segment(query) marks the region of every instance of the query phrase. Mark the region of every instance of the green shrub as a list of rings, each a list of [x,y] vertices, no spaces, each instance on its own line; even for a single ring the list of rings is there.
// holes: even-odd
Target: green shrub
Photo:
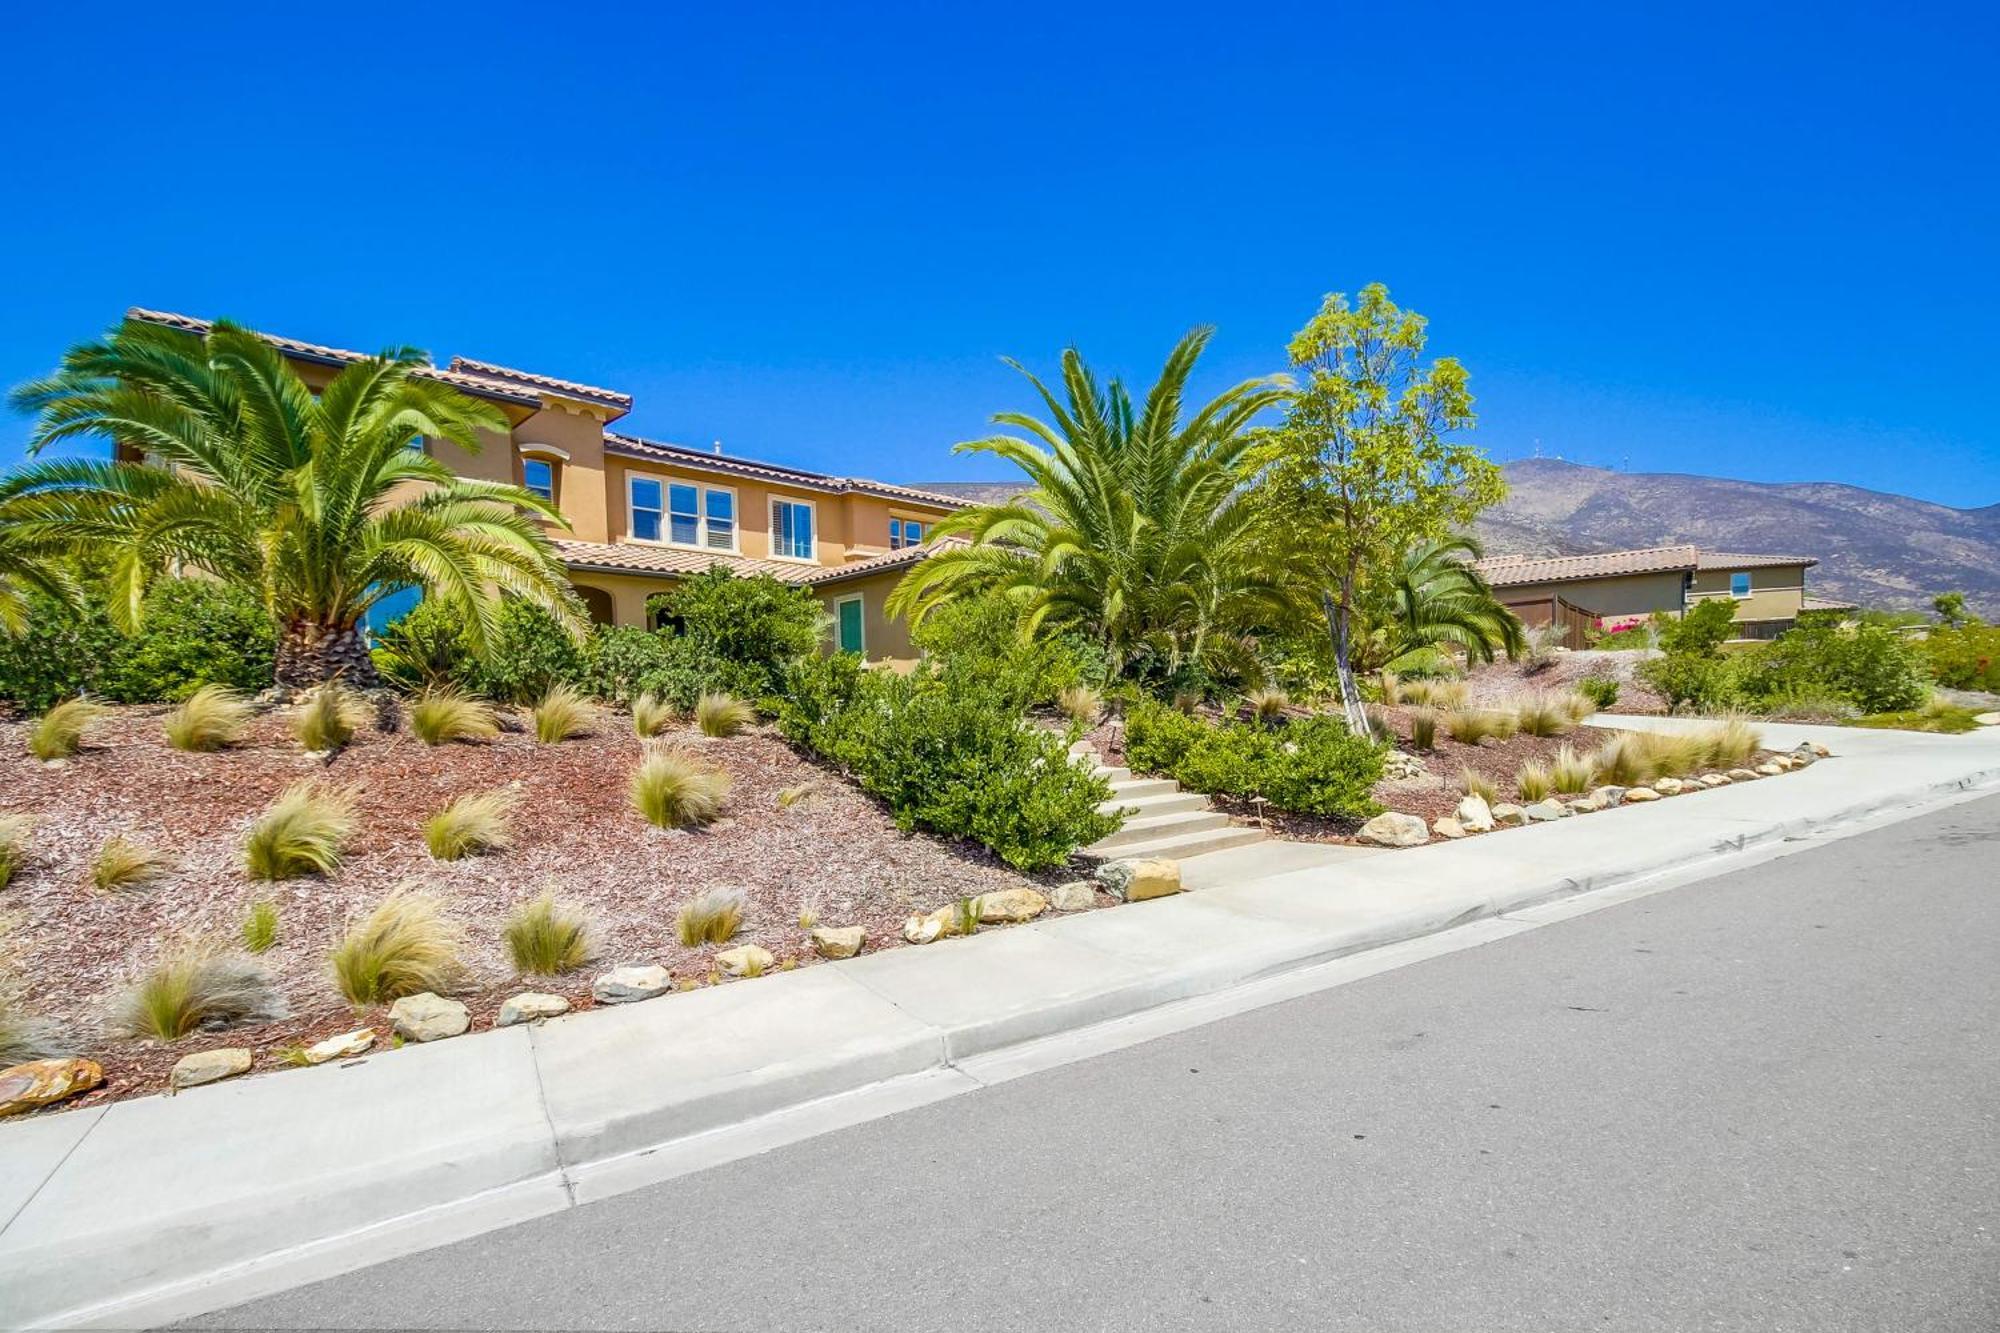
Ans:
[[[1735,695],[1737,667],[1725,659],[1688,653],[1673,653],[1641,662],[1636,669],[1639,678],[1665,699],[1670,711],[1717,708],[1727,705]]]
[[[159,580],[145,598],[138,632],[125,643],[101,688],[107,696],[130,703],[184,698],[206,684],[253,692],[270,686],[274,676],[276,637],[272,619],[254,591],[209,579],[171,578]]]
[[[585,677],[586,649],[549,612],[534,604],[511,598],[502,603],[486,657],[468,659],[464,667],[471,691],[493,699],[522,704],[536,700],[558,685],[581,685]]]
[[[372,660],[383,680],[410,693],[432,688],[467,689],[473,656],[463,637],[461,616],[442,601],[424,600],[373,638]]]
[[[940,673],[949,677],[975,676],[1002,698],[1023,709],[1051,704],[1068,688],[1100,682],[1107,672],[1102,650],[1065,631],[1024,636],[1017,607],[1000,592],[955,600],[931,612],[911,631],[914,644]]]
[[[1734,662],[1734,699],[1715,702],[1739,702],[1760,709],[1766,701],[1810,690],[1829,693],[1850,701],[1867,714],[1920,708],[1930,692],[1929,673],[1923,649],[1917,642],[1886,627],[1864,625],[1848,629],[1824,626],[1800,627],[1745,653]]]
[[[787,738],[849,771],[864,789],[884,800],[903,829],[919,827],[980,842],[1017,869],[1035,869],[1062,864],[1073,851],[1111,832],[1121,821],[1096,809],[1111,796],[1108,783],[1071,762],[1062,736],[1023,724],[1013,698],[1004,690],[923,666],[908,675],[861,671],[853,656],[813,658],[795,665],[778,702],[778,723]]]
[[[33,714],[42,712],[64,699],[102,690],[103,680],[126,642],[100,606],[94,605],[75,615],[41,594],[29,595],[26,627],[19,635],[0,634],[0,697]]]
[[[1578,679],[1573,687],[1577,693],[1587,699],[1599,710],[1606,710],[1615,705],[1620,693],[1620,684],[1616,678],[1608,675],[1590,674]]]
[[[1127,716],[1126,757],[1135,771],[1167,774],[1192,791],[1246,797],[1261,797],[1283,810],[1320,815],[1358,817],[1377,812],[1369,791],[1381,777],[1383,749],[1369,740],[1351,735],[1339,718],[1325,715],[1299,720],[1276,730],[1237,721],[1214,726],[1153,703],[1136,706]]]
[[[1974,622],[1934,629],[1921,646],[1932,675],[1938,684],[1952,689],[2000,692],[2000,626]]]
[[[1208,729],[1202,722],[1182,710],[1142,699],[1127,710],[1124,746],[1128,764],[1136,772],[1171,774],[1176,771],[1190,749],[1202,739]]]
[[[1722,644],[1736,635],[1735,607],[1732,600],[1712,597],[1698,602],[1679,617],[1655,616],[1654,624],[1660,646],[1667,655],[1715,656]]]
[[[586,649],[586,662],[583,686],[593,696],[621,706],[630,705],[648,690],[647,682],[658,673],[668,672],[674,664],[675,652],[670,637],[635,626],[599,626],[593,633]]]
[[[671,590],[648,599],[649,610],[702,660],[732,664],[737,670],[737,683],[745,696],[758,699],[779,689],[789,665],[818,652],[826,613],[812,592],[763,576],[741,579],[718,565],[706,572],[683,580]]]

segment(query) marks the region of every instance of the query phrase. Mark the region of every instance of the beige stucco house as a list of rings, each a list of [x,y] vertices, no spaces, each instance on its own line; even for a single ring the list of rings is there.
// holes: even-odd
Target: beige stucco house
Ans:
[[[1727,599],[1733,603],[1739,640],[1771,639],[1794,625],[1803,611],[1846,609],[1847,604],[1807,595],[1806,573],[1818,560],[1810,556],[1709,551],[1690,544],[1559,557],[1491,556],[1474,565],[1501,601],[1532,626],[1558,621],[1572,628],[1618,629],[1660,613],[1678,617],[1700,600]]]
[[[647,596],[667,589],[680,577],[719,565],[743,575],[762,574],[808,588],[826,605],[830,620],[829,644],[880,661],[901,662],[915,658],[906,623],[886,616],[883,601],[907,569],[935,549],[930,528],[966,503],[952,497],[865,479],[816,473],[628,435],[611,429],[634,405],[628,394],[457,356],[427,374],[498,406],[510,424],[506,434],[490,433],[478,455],[445,445],[437,454],[463,475],[520,484],[555,502],[569,527],[551,529],[551,538],[592,618],[617,626],[647,624]],[[364,354],[266,335],[315,387]],[[127,317],[198,333],[207,331],[208,320],[134,308]]]

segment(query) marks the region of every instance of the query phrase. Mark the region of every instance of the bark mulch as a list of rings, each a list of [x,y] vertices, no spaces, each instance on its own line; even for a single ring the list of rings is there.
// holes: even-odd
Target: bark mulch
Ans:
[[[593,976],[619,962],[661,963],[677,978],[712,985],[719,949],[753,942],[802,967],[818,961],[798,920],[807,907],[823,926],[865,926],[868,950],[900,946],[903,919],[963,897],[1068,877],[1026,878],[979,848],[900,831],[881,805],[764,730],[715,740],[683,727],[668,734],[734,779],[722,820],[703,831],[660,831],[627,804],[626,782],[643,749],[624,715],[605,712],[592,736],[547,746],[516,730],[490,743],[428,746],[409,735],[366,732],[329,760],[307,756],[288,733],[282,713],[260,715],[244,745],[210,755],[176,752],[160,736],[161,707],[115,708],[90,727],[83,752],[53,768],[26,755],[21,722],[0,722],[0,811],[32,818],[26,863],[0,896],[0,949],[22,1011],[58,1020],[79,1049],[106,1068],[99,1100],[159,1091],[173,1062],[195,1050],[251,1046],[260,1070],[278,1065],[277,1049],[369,1024],[387,1041],[386,1009],[357,1012],[333,988],[326,957],[344,924],[405,883],[435,893],[466,938],[467,983],[455,993],[484,1029],[505,996],[527,988],[556,992],[587,1009]],[[247,906],[261,896],[279,907],[279,943],[263,956],[293,1014],[281,1022],[193,1036],[171,1044],[106,1038],[99,1030],[105,1004],[125,980],[182,935],[236,942]],[[308,776],[354,790],[358,825],[338,873],[267,886],[250,881],[241,866],[243,831],[280,791]],[[599,959],[577,975],[528,981],[513,976],[499,934],[509,908],[549,888],[592,919]],[[448,864],[431,860],[422,841],[423,822],[456,795],[503,787],[520,792],[512,850]],[[744,929],[728,946],[685,947],[675,938],[675,911],[688,897],[710,886],[740,887],[748,898]],[[96,852],[114,833],[170,854],[174,868],[144,890],[101,894],[89,882]],[[802,788],[806,794],[780,809],[779,793]]]

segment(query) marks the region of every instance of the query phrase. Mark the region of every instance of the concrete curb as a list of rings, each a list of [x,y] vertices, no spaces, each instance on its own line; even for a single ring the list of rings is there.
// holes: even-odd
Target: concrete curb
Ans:
[[[761,980],[368,1057],[344,1065],[124,1102],[0,1128],[0,1326],[118,1326],[175,1319],[502,1225],[984,1084],[971,1070],[999,1070],[1036,1042],[1283,980],[1367,951],[1389,949],[1509,913],[1623,886],[1894,812],[1899,817],[2000,782],[2000,745],[1943,746],[1870,742],[1875,768],[1834,761],[1782,778],[1263,879],[765,978]]]

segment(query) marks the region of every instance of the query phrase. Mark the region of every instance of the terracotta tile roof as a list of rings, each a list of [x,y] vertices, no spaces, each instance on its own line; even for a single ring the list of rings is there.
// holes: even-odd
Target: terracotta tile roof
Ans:
[[[744,576],[764,574],[788,583],[807,583],[824,567],[784,561],[756,559],[725,552],[714,552],[633,542],[606,544],[556,538],[551,541],[564,563],[574,569],[664,575],[699,574],[718,564]]]
[[[862,560],[835,566],[826,566],[812,572],[803,582],[817,586],[909,567],[945,549],[970,545],[964,538],[949,537]]]
[[[1695,570],[1700,553],[1696,545],[1687,545],[1554,557],[1500,556],[1488,557],[1475,562],[1474,568],[1492,585],[1500,587],[1640,574]]]
[[[1721,552],[1702,550],[1699,555],[1697,568],[1705,571],[1742,569],[1760,567],[1810,566],[1818,564],[1816,557],[1782,554]]]
[[[720,455],[691,447],[606,432],[605,445],[607,452],[668,462],[687,468],[763,479],[831,494],[859,493],[890,499],[902,499],[938,508],[961,509],[969,503],[961,498],[860,478],[834,476]]]
[[[1808,594],[1802,598],[1802,611],[1838,611],[1853,610],[1857,608],[1856,603],[1821,597]]]
[[[496,380],[512,382],[571,396],[599,401],[629,411],[633,403],[633,396],[618,391],[523,371],[455,355],[449,365],[450,370]]]

